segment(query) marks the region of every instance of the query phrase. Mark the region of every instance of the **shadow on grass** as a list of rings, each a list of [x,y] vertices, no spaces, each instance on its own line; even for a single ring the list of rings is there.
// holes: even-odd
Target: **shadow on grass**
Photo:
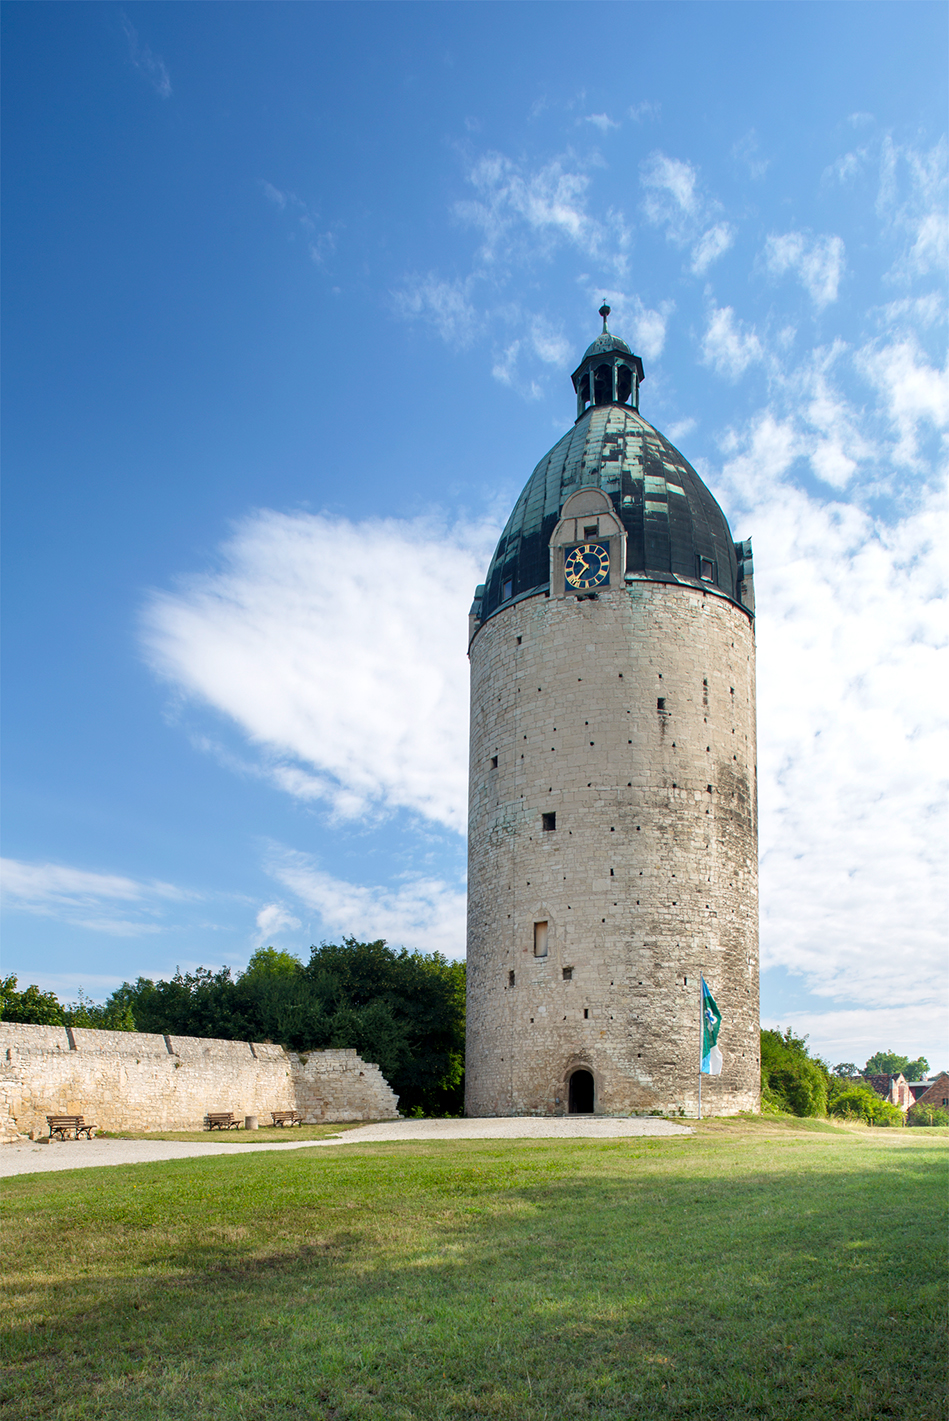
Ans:
[[[640,1147],[561,1152],[553,1169],[544,1150],[372,1151],[335,1158],[314,1177],[311,1160],[282,1157],[279,1183],[265,1164],[224,1179],[215,1160],[178,1173],[194,1185],[232,1190],[230,1236],[176,1230],[172,1181],[149,1165],[154,1196],[124,1225],[132,1272],[103,1267],[85,1274],[82,1251],[62,1253],[68,1266],[38,1318],[11,1328],[6,1349],[8,1398],[21,1417],[346,1418],[519,1418],[785,1418],[789,1421],[890,1417],[924,1421],[940,1416],[941,1188],[936,1155],[874,1158],[867,1167],[832,1168],[811,1149],[804,1169],[781,1148],[755,1171],[723,1146],[714,1171],[637,1140]],[[908,1366],[909,1339],[927,1339]],[[121,1216],[119,1189],[103,1215]],[[375,1183],[366,1193],[366,1169],[376,1166]]]

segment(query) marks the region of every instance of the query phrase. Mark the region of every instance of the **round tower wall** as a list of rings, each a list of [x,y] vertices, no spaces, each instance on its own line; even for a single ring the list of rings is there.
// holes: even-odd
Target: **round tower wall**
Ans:
[[[751,618],[731,601],[699,588],[638,580],[591,598],[529,597],[491,616],[472,641],[466,1109],[470,1116],[567,1113],[572,1071],[590,1071],[597,1113],[696,1112],[700,1050],[700,979],[703,974],[722,1014],[722,1074],[702,1077],[703,1111],[729,1113],[760,1108],[754,642]],[[546,956],[535,956],[535,924],[546,924]]]

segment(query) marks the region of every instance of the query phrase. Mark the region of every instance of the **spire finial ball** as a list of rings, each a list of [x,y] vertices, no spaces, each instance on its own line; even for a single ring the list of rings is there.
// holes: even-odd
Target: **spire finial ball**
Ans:
[[[611,307],[604,301],[600,308],[598,314],[603,318],[603,333],[608,333],[607,324],[607,318],[611,311]]]

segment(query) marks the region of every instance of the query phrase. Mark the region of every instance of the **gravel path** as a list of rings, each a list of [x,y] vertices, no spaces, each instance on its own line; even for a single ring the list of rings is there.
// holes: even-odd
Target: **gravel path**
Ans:
[[[415,1140],[430,1141],[465,1139],[554,1139],[577,1138],[603,1139],[624,1137],[689,1135],[690,1127],[655,1118],[565,1117],[552,1118],[518,1117],[454,1120],[400,1120],[366,1125],[327,1139],[264,1144],[103,1139],[57,1142],[24,1142],[0,1146],[0,1177],[58,1170],[141,1163],[210,1155],[231,1157],[247,1152],[323,1148],[351,1144]]]

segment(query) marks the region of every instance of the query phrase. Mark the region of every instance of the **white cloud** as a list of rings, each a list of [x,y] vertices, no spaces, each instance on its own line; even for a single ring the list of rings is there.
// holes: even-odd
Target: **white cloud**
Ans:
[[[465,347],[470,344],[478,328],[478,318],[469,297],[471,282],[458,280],[446,281],[431,273],[409,277],[401,289],[392,293],[393,307],[397,314],[407,319],[420,319],[432,326],[445,342]]]
[[[350,520],[262,511],[245,519],[221,552],[221,569],[185,580],[177,591],[153,593],[143,615],[143,642],[151,667],[181,695],[213,708],[237,726],[260,757],[260,769],[284,790],[305,799],[324,799],[341,817],[404,807],[463,833],[466,814],[467,614],[473,587],[482,579],[499,530],[486,524],[445,527],[433,520]]]
[[[771,275],[780,276],[792,271],[796,275],[819,311],[837,299],[839,284],[843,273],[845,247],[842,239],[835,235],[814,238],[802,232],[791,232],[781,235],[768,235],[765,246],[764,259],[766,268]]]
[[[832,1065],[846,1058],[860,1065],[879,1049],[908,1049],[913,1057],[919,1052],[927,1056],[932,1072],[949,1063],[945,1037],[945,1004],[938,1001],[911,1001],[904,1004],[877,1008],[843,1008],[824,1011],[791,1011],[762,1017],[762,1026],[792,1028],[796,1035],[808,1037],[808,1049]]]
[[[764,352],[753,327],[749,330],[736,316],[732,307],[719,308],[712,304],[702,345],[701,356],[703,362],[730,380],[736,380],[752,364],[762,360]]]
[[[152,52],[148,45],[141,42],[135,29],[123,13],[119,18],[128,44],[131,62],[144,76],[159,96],[166,99],[172,96],[172,88],[169,74],[163,60]]]
[[[690,268],[694,274],[702,274],[732,246],[735,236],[734,228],[721,217],[721,204],[705,195],[699,182],[697,171],[691,164],[656,151],[640,164],[641,183],[645,191],[643,207],[648,222],[665,229],[667,239],[679,248],[691,248]]]
[[[254,938],[257,945],[263,945],[269,943],[272,938],[284,931],[300,929],[301,925],[300,920],[293,916],[281,904],[269,904],[260,910],[256,917],[257,933]]]
[[[530,338],[533,351],[542,362],[562,369],[570,359],[572,348],[561,329],[554,326],[542,317],[534,317],[530,324]]]
[[[677,444],[678,441],[685,438],[697,428],[697,421],[692,417],[687,417],[671,423],[666,430],[667,436],[673,444]]]
[[[938,432],[949,428],[949,365],[940,370],[927,362],[914,337],[894,342],[870,342],[856,354],[857,367],[878,392],[897,438],[890,457],[899,465],[916,468],[919,464],[919,441],[922,427],[927,425]]]
[[[466,927],[466,894],[464,888],[436,878],[408,877],[396,889],[349,883],[320,871],[305,854],[275,847],[268,861],[268,869],[280,883],[320,916],[326,935],[351,935],[364,941],[385,938],[394,945],[425,952],[438,951],[449,957],[464,956]]]
[[[635,122],[640,122],[646,119],[658,119],[661,112],[661,104],[647,100],[643,100],[627,109],[627,116]]]
[[[162,915],[163,904],[196,899],[197,895],[159,881],[142,882],[118,875],[97,873],[60,864],[27,862],[6,858],[1,861],[4,903],[7,907],[55,919],[112,936],[134,936],[161,931],[161,924],[154,920]]]
[[[874,1040],[900,1040],[910,1007],[929,1023],[943,1007],[945,790],[939,767],[949,763],[943,693],[946,650],[944,549],[948,533],[942,495],[923,495],[916,512],[889,526],[849,503],[820,501],[788,477],[809,436],[765,412],[746,428],[725,465],[720,490],[737,536],[754,536],[757,593],[758,693],[762,968],[780,965],[805,977],[810,991],[850,1009],[855,1001],[874,1014]],[[784,1022],[805,1021],[815,1044],[843,1040],[833,1019],[811,1012]]]
[[[613,129],[618,129],[621,125],[604,113],[586,115],[583,121],[591,124],[600,129],[601,132],[606,133]]]

